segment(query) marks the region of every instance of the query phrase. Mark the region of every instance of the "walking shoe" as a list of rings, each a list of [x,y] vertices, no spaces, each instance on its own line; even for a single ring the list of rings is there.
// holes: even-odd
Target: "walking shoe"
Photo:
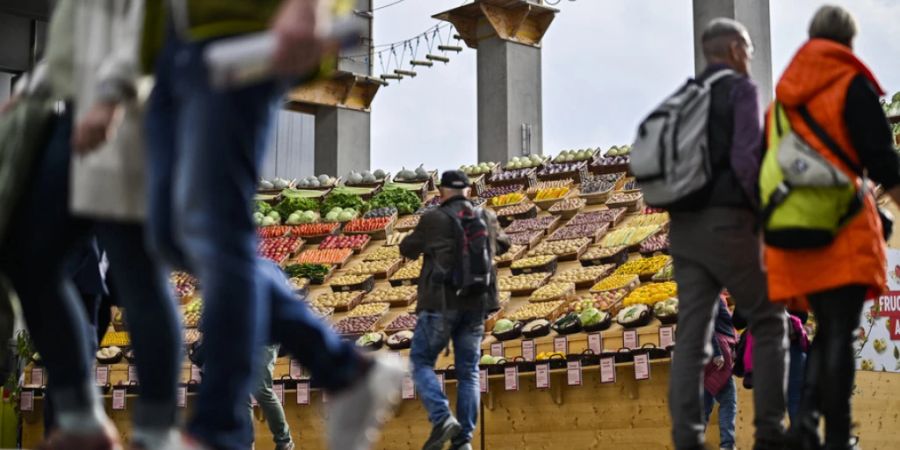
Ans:
[[[467,442],[466,443],[458,444],[453,444],[450,448],[450,450],[471,450],[473,449],[471,443]]]
[[[287,442],[289,443],[277,444],[276,443],[275,450],[294,450],[296,445],[292,442]]]
[[[428,439],[423,446],[423,450],[442,450],[445,443],[449,441],[461,432],[461,427],[457,420],[454,417],[450,416],[441,423],[434,426]]]
[[[399,358],[393,354],[376,357],[366,375],[346,390],[334,395],[333,400],[329,401],[329,411],[327,425],[329,448],[344,450],[368,450],[378,437],[380,427],[389,417],[394,406],[399,402],[401,386],[405,371]]]

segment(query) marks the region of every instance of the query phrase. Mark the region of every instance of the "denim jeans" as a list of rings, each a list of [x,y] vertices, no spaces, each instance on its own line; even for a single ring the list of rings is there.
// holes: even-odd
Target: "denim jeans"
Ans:
[[[260,346],[277,340],[306,367],[321,386],[332,391],[349,386],[365,364],[351,343],[344,342],[293,295],[282,272],[274,264],[256,257],[257,236],[250,211],[271,121],[283,89],[279,83],[269,82],[228,91],[218,91],[210,86],[203,55],[208,42],[185,43],[170,33],[157,62],[155,86],[149,101],[146,126],[148,135],[150,234],[151,250],[169,265],[194,272],[204,290],[203,330],[205,359],[204,374],[189,432],[214,448],[235,449],[252,440],[252,425],[246,410],[246,401],[254,386],[255,360]]]
[[[452,339],[455,359],[454,363],[458,380],[457,399],[457,418],[462,428],[461,434],[452,440],[455,445],[471,441],[476,424],[480,398],[478,363],[480,359],[480,346],[484,332],[484,313],[477,311],[455,311],[451,310],[444,313],[424,311],[419,313],[410,353],[410,359],[413,365],[413,377],[416,388],[428,413],[429,421],[434,425],[440,424],[451,416],[448,399],[441,391],[434,369],[435,362],[438,356]]]
[[[737,410],[737,393],[736,386],[733,376],[717,395],[713,396],[707,391],[704,393],[705,411],[706,422],[708,423],[715,403],[719,403],[719,417],[718,415],[720,438],[720,447],[725,447],[729,448],[735,446],[735,425]]]
[[[273,442],[277,445],[292,442],[290,431],[281,402],[273,390],[273,374],[278,352],[278,345],[264,346],[260,356],[257,377],[257,384],[253,394],[263,413],[269,429],[273,436]]]
[[[790,362],[788,378],[787,405],[788,412],[792,425],[794,422],[799,412],[803,393],[805,378],[807,354],[800,347],[798,343],[792,343],[790,349]]]

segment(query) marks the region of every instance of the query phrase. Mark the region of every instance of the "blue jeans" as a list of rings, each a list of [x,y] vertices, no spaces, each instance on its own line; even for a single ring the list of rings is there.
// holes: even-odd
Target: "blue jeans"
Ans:
[[[803,393],[803,389],[805,382],[806,364],[807,354],[801,349],[799,344],[792,343],[790,349],[790,362],[788,378],[787,405],[788,412],[792,425],[794,422],[799,412]]]
[[[287,422],[282,404],[273,389],[273,374],[278,352],[278,345],[263,347],[258,365],[257,382],[253,395],[263,413],[269,429],[273,436],[273,442],[277,445],[291,443],[292,439],[289,426]]]
[[[151,249],[169,265],[195,273],[204,290],[203,330],[205,359],[204,376],[189,431],[211,447],[232,449],[252,440],[253,431],[245,405],[254,383],[255,363],[260,346],[277,340],[306,367],[321,386],[332,391],[351,385],[365,364],[351,343],[342,342],[328,326],[316,318],[290,291],[283,273],[274,264],[256,257],[257,238],[250,211],[271,121],[284,88],[274,81],[229,91],[217,91],[210,86],[203,54],[208,42],[184,43],[170,33],[156,66],[156,85],[149,101],[146,127],[148,131],[150,236]]]
[[[442,392],[434,371],[434,366],[438,356],[452,339],[455,359],[454,363],[458,380],[457,401],[457,418],[462,428],[461,432],[453,441],[454,445],[471,441],[476,424],[480,399],[479,376],[480,345],[484,334],[483,313],[478,311],[446,311],[446,315],[436,312],[421,311],[419,315],[411,347],[410,358],[413,365],[413,377],[416,388],[428,413],[429,421],[434,425],[440,424],[451,416],[448,399]]]
[[[737,411],[737,395],[736,386],[733,376],[717,395],[713,396],[708,392],[704,392],[705,412],[705,420],[708,424],[715,402],[719,403],[719,411],[720,447],[735,447],[735,423]]]

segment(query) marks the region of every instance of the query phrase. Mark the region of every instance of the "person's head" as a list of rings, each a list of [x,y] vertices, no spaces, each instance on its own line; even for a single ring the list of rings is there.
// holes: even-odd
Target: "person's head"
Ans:
[[[717,18],[709,23],[702,34],[701,41],[704,56],[708,64],[724,64],[729,66],[737,72],[748,75],[750,71],[750,63],[753,53],[753,46],[748,32],[745,26],[734,20],[723,18]]]
[[[466,174],[459,170],[451,170],[443,172],[441,179],[440,191],[442,199],[448,199],[457,196],[467,196],[470,184],[470,182]]]
[[[830,40],[846,46],[853,49],[853,42],[858,30],[855,19],[849,11],[839,6],[831,5],[825,5],[820,8],[814,16],[810,24],[808,33],[810,39],[818,38]]]

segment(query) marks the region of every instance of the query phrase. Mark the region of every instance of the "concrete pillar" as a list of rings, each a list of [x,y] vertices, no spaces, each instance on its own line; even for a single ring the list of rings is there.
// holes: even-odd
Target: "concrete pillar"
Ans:
[[[452,23],[467,46],[477,50],[477,70],[478,160],[504,162],[513,157],[530,154],[542,154],[542,95],[541,40],[558,10],[523,0],[475,0],[474,2],[433,16]]]
[[[710,21],[716,18],[723,17],[736,20],[745,25],[748,29],[755,51],[751,69],[751,76],[759,88],[761,103],[764,109],[773,100],[773,80],[769,0],[693,0],[693,18],[695,61],[695,69],[697,73],[701,72],[706,64],[702,51],[700,40],[703,30]]]
[[[370,124],[371,118],[369,112],[330,106],[318,106],[315,115],[315,151],[314,162],[316,174],[331,174],[337,176],[342,176],[352,170],[359,171],[370,169],[371,157],[371,129]]]

